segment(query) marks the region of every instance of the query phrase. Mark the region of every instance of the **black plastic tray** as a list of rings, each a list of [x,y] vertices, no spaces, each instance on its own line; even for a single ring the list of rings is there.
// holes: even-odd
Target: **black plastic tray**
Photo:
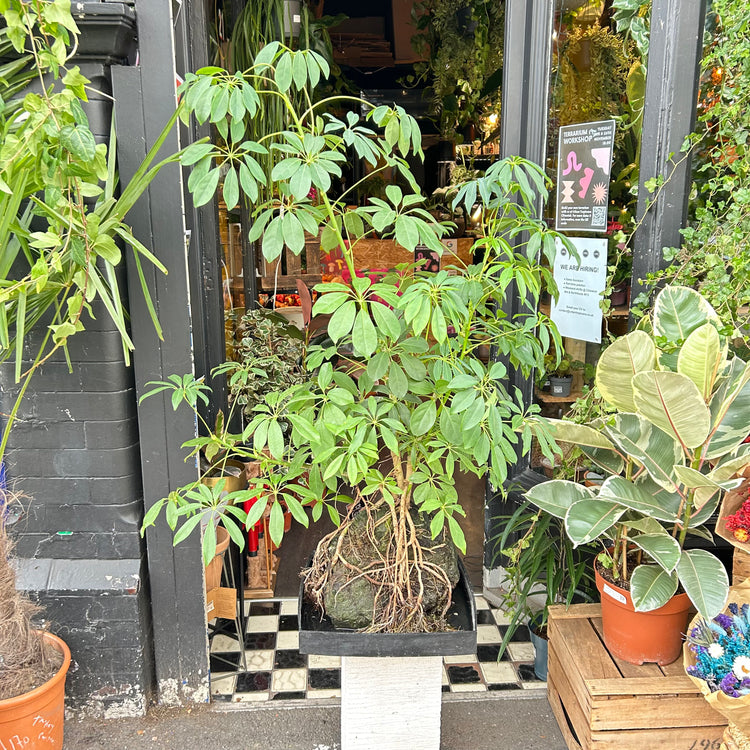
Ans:
[[[432,633],[365,633],[348,629],[335,628],[328,617],[323,617],[303,595],[303,584],[301,585],[298,605],[299,623],[299,649],[300,653],[327,655],[381,657],[426,656],[461,655],[475,653],[477,639],[475,598],[463,565],[459,559],[459,581],[454,589],[448,617],[450,626],[455,630]]]

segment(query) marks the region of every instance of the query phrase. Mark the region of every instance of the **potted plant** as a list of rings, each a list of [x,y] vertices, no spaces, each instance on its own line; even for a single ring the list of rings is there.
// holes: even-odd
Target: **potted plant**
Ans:
[[[502,608],[508,620],[499,655],[503,654],[519,627],[526,624],[535,650],[534,672],[540,680],[547,681],[547,628],[548,606],[555,604],[569,605],[575,602],[591,601],[595,588],[591,564],[595,551],[594,545],[575,546],[566,534],[562,520],[533,506],[528,500],[516,508],[513,514],[503,518],[503,529],[494,546],[501,556],[505,576],[502,586]]]
[[[567,533],[575,545],[599,541],[604,548],[597,557],[596,575],[603,606],[604,638],[612,653],[634,663],[649,661],[668,662],[677,658],[691,605],[707,618],[719,613],[726,600],[729,579],[721,562],[706,549],[690,548],[690,541],[711,537],[704,524],[713,516],[723,492],[734,488],[741,480],[732,477],[750,462],[750,454],[741,447],[747,430],[747,401],[750,396],[750,367],[737,357],[727,358],[727,342],[719,331],[718,317],[702,296],[687,287],[666,287],[656,298],[651,318],[635,331],[616,340],[601,356],[596,371],[596,385],[607,406],[617,412],[585,426],[561,420],[550,421],[556,441],[576,443],[606,478],[599,487],[588,487],[557,479],[532,488],[526,496],[539,507],[564,520]],[[650,623],[632,640],[644,616]],[[661,641],[670,632],[673,641]]]
[[[544,359],[545,366],[541,376],[549,380],[550,386],[550,392],[552,396],[565,397],[570,396],[573,379],[573,372],[577,370],[583,370],[588,366],[583,363],[573,359],[568,353],[564,353],[559,357],[554,354],[548,354]]]
[[[200,119],[212,118],[228,141],[224,144],[198,143],[187,148],[183,162],[195,165],[189,183],[198,204],[209,201],[218,183],[218,158],[226,172],[223,189],[228,209],[238,202],[240,189],[255,200],[266,177],[253,160],[255,153],[269,151],[275,160],[264,192],[273,197],[255,206],[250,240],[262,238],[263,256],[273,261],[285,247],[298,255],[304,247],[304,232],[321,236],[322,249],[340,251],[352,282],[318,284],[314,313],[328,316],[328,344],[309,346],[305,362],[307,378],[291,387],[282,382],[257,405],[241,436],[207,435],[189,443],[195,449],[201,441],[221,449],[229,437],[260,465],[260,476],[249,481],[248,496],[262,492],[267,501],[243,518],[235,507],[215,496],[200,508],[191,507],[193,487],[179,488],[148,511],[143,523],[148,526],[164,509],[178,541],[198,526],[198,513],[233,514],[227,529],[242,542],[235,520],[250,525],[268,511],[271,539],[278,544],[283,534],[282,501],[298,521],[307,526],[306,505],[317,520],[326,509],[339,529],[319,545],[305,580],[305,598],[331,611],[344,595],[359,586],[358,600],[370,600],[367,630],[377,637],[443,635],[456,579],[455,547],[466,547],[457,517],[464,514],[453,483],[458,468],[483,476],[488,471],[494,487],[501,488],[518,450],[530,449],[529,413],[506,387],[507,363],[481,361],[475,354],[481,344],[495,345],[506,362],[526,373],[542,363],[547,346],[560,343],[555,327],[533,304],[551,278],[539,255],[553,256],[556,234],[532,216],[536,199],[546,197],[545,173],[538,167],[516,156],[494,164],[485,175],[459,187],[453,208],[483,202],[480,264],[426,275],[413,266],[377,280],[356,273],[356,246],[365,235],[386,230],[411,253],[419,243],[441,254],[441,228],[427,211],[406,160],[407,155],[421,156],[421,135],[415,121],[400,107],[373,106],[360,100],[342,117],[318,115],[319,108],[305,93],[328,70],[325,61],[313,52],[271,43],[262,48],[250,70],[240,77],[212,67],[186,77],[181,100]],[[395,169],[411,190],[388,184],[384,199],[372,199],[368,205],[347,209],[349,190],[337,196],[328,193],[350,149],[378,169]],[[237,122],[255,115],[268,95],[285,103],[290,127],[259,142],[246,140]],[[511,319],[497,312],[514,280],[529,293],[529,307]],[[175,404],[189,388],[200,394],[205,385],[176,377],[156,387],[172,390]],[[197,93],[209,91],[216,107],[192,110]],[[507,239],[528,232],[528,243],[515,248]],[[208,523],[203,554],[215,547]],[[230,493],[226,500],[241,501],[242,493]],[[318,192],[319,201],[309,199],[311,186]],[[356,553],[347,545],[359,539]]]
[[[238,404],[244,417],[249,420],[254,416],[254,408],[264,402],[266,394],[279,389],[280,385],[290,386],[302,382],[305,376],[302,362],[305,349],[304,335],[299,329],[277,314],[262,308],[247,310],[241,319],[238,328],[238,339],[235,348],[235,358],[224,363],[215,370],[215,375],[225,375],[233,403]]]

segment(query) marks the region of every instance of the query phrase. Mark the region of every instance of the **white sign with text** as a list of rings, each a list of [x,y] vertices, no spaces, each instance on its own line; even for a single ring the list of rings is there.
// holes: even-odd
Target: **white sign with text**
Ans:
[[[607,240],[603,238],[593,238],[569,237],[580,257],[580,264],[558,240],[557,244],[554,271],[554,275],[559,291],[559,300],[552,303],[551,316],[562,336],[597,343],[601,343],[602,313],[600,303],[606,280],[607,260]]]

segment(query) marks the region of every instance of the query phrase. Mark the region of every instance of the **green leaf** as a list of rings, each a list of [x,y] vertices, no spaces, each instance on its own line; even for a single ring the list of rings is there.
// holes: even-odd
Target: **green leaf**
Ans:
[[[631,595],[636,611],[642,612],[656,609],[665,605],[675,594],[678,584],[677,577],[654,565],[638,565],[631,575]]]
[[[369,357],[376,351],[378,341],[377,332],[367,311],[368,310],[359,310],[355,320],[352,332],[352,343],[357,353],[364,357]],[[330,323],[329,325],[329,334],[330,332]]]
[[[630,540],[647,554],[651,558],[668,573],[672,573],[675,569],[679,561],[681,554],[681,550],[679,544],[676,539],[669,534],[666,530],[662,529],[661,533],[635,535],[631,536]]]
[[[664,288],[655,299],[653,315],[654,335],[666,338],[668,342],[679,343],[687,339],[694,330],[710,321],[720,322],[711,305],[695,290],[687,287],[671,285]]]
[[[81,160],[88,162],[93,161],[96,155],[96,142],[94,137],[89,128],[81,125],[66,125],[60,131],[60,142],[72,155]]]
[[[300,255],[305,246],[305,239],[304,230],[296,215],[290,211],[284,214],[282,221],[282,228],[284,243],[295,255]]]
[[[396,398],[403,398],[408,391],[408,380],[402,368],[395,362],[391,362],[388,373],[388,386]]]
[[[294,56],[292,66],[292,75],[295,86],[298,90],[302,90],[306,86],[308,75],[308,69],[306,60],[303,52],[298,51],[294,53]]]
[[[721,612],[725,606],[729,590],[729,580],[723,564],[715,557],[704,549],[683,550],[677,569],[678,577],[684,589],[700,614],[707,619],[711,619]]]
[[[328,334],[335,343],[348,334],[352,329],[357,311],[357,305],[352,299],[342,305],[332,316],[328,324]]]
[[[217,189],[221,173],[220,168],[212,168],[193,184],[189,186],[193,195],[193,202],[196,207],[206,204],[212,199]]]
[[[268,428],[268,435],[267,442],[269,450],[274,458],[281,459],[284,454],[284,439],[282,429],[278,422],[274,421],[270,421]]]
[[[673,492],[677,490],[673,475],[673,466],[683,458],[682,449],[677,441],[639,415],[620,413],[615,418],[615,426],[606,426],[605,430],[623,454],[630,457],[645,467],[654,481],[668,491]]]
[[[549,419],[544,422],[555,442],[563,442],[608,450],[614,452],[616,451],[615,445],[599,430],[591,427],[560,419]]]
[[[272,541],[276,546],[280,545],[283,539],[284,531],[284,520],[282,507],[278,502],[274,502],[271,508],[269,520],[269,533]]]
[[[698,389],[702,396],[704,401],[708,402],[712,393],[714,385],[725,360],[726,354],[726,345],[722,347],[718,331],[714,325],[707,323],[694,330],[688,337],[678,354],[677,371],[691,379]]]
[[[291,85],[292,79],[292,62],[291,53],[285,51],[279,58],[276,65],[275,79],[278,89],[282,92],[288,91]]]
[[[602,500],[618,503],[629,508],[662,521],[674,523],[678,520],[680,501],[679,496],[662,493],[658,496],[642,490],[632,482],[620,476],[612,476],[605,479],[600,488],[598,497]]]
[[[570,507],[575,503],[585,499],[592,499],[594,495],[591,489],[577,483],[564,480],[551,480],[534,486],[526,492],[524,496],[542,510],[558,518],[564,518]]]
[[[263,234],[262,247],[263,254],[266,260],[273,261],[281,255],[284,245],[284,241],[281,216],[277,216],[272,219],[266,227]]]
[[[633,393],[636,410],[652,423],[669,435],[673,435],[685,448],[692,449],[703,444],[707,439],[711,426],[711,414],[696,385],[686,376],[678,373],[662,371],[640,372],[633,377]]]
[[[228,211],[230,211],[237,206],[239,199],[239,188],[237,172],[231,166],[226,175],[223,185],[223,197]]]
[[[569,508],[565,516],[565,525],[567,534],[576,546],[590,542],[604,535],[620,518],[626,512],[626,508],[615,502],[608,502],[598,497],[578,501]]]
[[[713,395],[710,404],[712,423],[712,434],[704,455],[705,458],[715,459],[730,453],[734,453],[747,435],[748,415],[750,411],[750,363],[746,364],[737,358],[733,358],[726,379]]]
[[[606,401],[621,411],[631,412],[637,411],[634,400],[632,378],[637,373],[653,369],[656,363],[656,349],[649,335],[642,331],[635,331],[618,339],[602,353],[596,369],[595,384]]]
[[[391,339],[395,341],[400,337],[402,329],[398,319],[393,311],[385,305],[374,300],[370,305],[370,309],[376,325],[378,329],[384,333]]]
[[[398,243],[411,252],[412,252],[420,240],[418,225],[416,221],[410,216],[402,215],[397,217],[395,224],[395,238]]]
[[[464,533],[460,526],[453,516],[448,516],[447,518],[450,535],[453,542],[460,551],[465,554],[466,552],[466,542]]]
[[[331,314],[337,310],[346,300],[350,299],[351,295],[345,292],[327,292],[319,296],[314,305],[314,314],[317,315]]]
[[[437,409],[434,401],[431,399],[422,403],[412,412],[410,422],[410,428],[413,435],[419,437],[426,434],[434,426],[437,416]]]

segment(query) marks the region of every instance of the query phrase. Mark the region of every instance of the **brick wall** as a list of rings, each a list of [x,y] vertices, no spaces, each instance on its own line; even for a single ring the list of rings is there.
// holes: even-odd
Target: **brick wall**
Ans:
[[[131,368],[125,365],[119,337],[103,311],[70,341],[71,372],[61,353],[42,366],[26,395],[13,430],[7,460],[10,486],[24,495],[11,520],[18,561],[19,585],[45,606],[45,616],[51,630],[67,640],[78,668],[67,676],[68,706],[99,715],[143,713],[151,684],[151,649],[148,637],[148,601],[142,573],[143,547],[139,532],[143,504],[141,487],[135,392]],[[9,413],[15,391],[12,362],[0,365],[0,412]]]

